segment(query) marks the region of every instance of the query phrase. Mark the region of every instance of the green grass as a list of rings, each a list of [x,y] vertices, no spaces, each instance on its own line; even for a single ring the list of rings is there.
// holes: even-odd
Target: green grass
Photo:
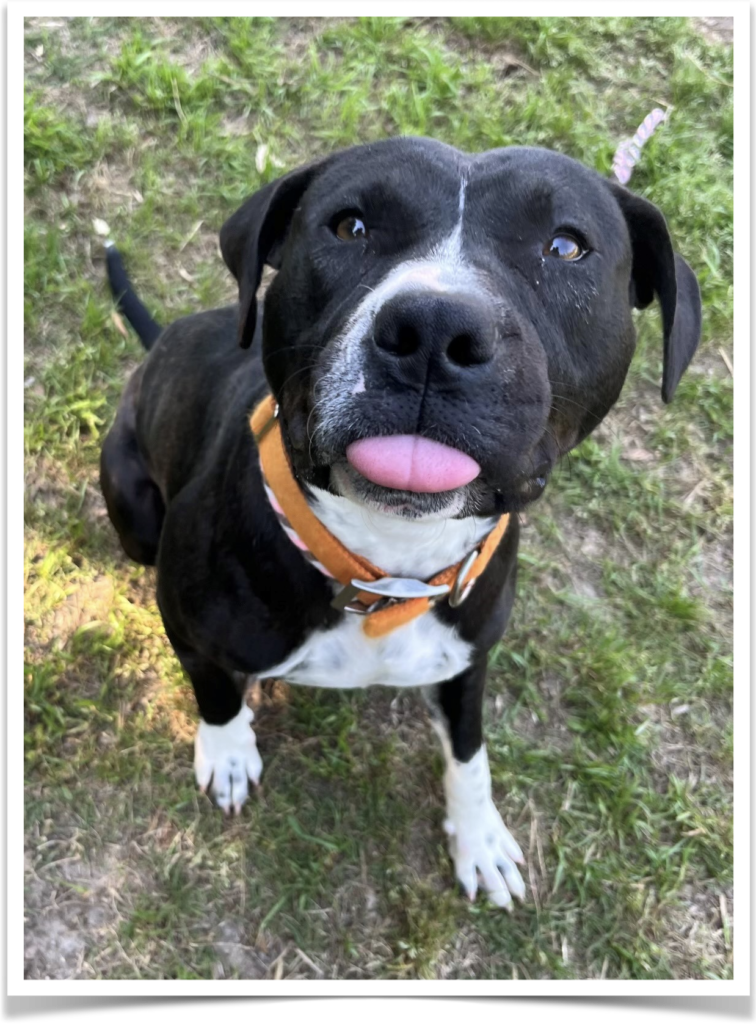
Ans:
[[[732,382],[720,352],[732,353],[732,54],[683,19],[90,19],[27,21],[25,297],[27,910],[28,975],[127,978],[296,977],[381,978],[725,978],[732,971],[731,653]],[[614,150],[655,104],[673,107],[670,119],[646,146],[631,185],[660,206],[702,286],[704,341],[670,408],[662,407],[660,321],[655,309],[638,316],[639,346],[623,396],[606,423],[561,466],[544,499],[527,513],[518,598],[510,630],[493,657],[485,722],[497,803],[526,853],[529,900],[510,917],[456,893],[442,833],[441,760],[415,695],[387,690],[355,694],[276,688],[258,695],[258,738],[265,765],[264,785],[238,822],[226,822],[195,789],[192,776],[193,696],[162,632],[151,573],[124,559],[96,486],[99,445],[141,349],[115,325],[92,218],[107,220],[144,299],[161,322],[233,299],[236,290],[217,253],[217,229],[242,198],[284,170],[340,146],[399,133],[428,134],[471,151],[512,144],[549,145],[608,173]]]

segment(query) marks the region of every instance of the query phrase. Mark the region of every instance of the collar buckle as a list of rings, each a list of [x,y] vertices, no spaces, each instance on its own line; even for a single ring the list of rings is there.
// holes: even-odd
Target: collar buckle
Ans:
[[[446,584],[432,585],[412,578],[384,577],[374,582],[367,582],[354,579],[339,592],[330,603],[336,610],[365,615],[384,607],[403,601],[420,598],[427,598],[433,605],[442,597],[450,593],[450,587]],[[378,599],[368,606],[356,599],[359,592],[375,594]]]

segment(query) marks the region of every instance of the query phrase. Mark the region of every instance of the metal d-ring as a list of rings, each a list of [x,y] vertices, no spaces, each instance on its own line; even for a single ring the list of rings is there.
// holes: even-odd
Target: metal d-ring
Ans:
[[[474,549],[463,563],[458,573],[448,599],[448,603],[450,607],[455,608],[462,604],[469,595],[476,581],[475,579],[465,582],[469,573],[478,557],[478,551]]]
[[[255,440],[258,445],[274,425],[279,416],[280,410],[280,406],[277,402],[270,417],[255,436]]]

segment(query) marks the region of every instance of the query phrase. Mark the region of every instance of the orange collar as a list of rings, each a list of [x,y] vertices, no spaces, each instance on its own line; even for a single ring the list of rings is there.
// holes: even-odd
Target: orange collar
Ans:
[[[462,561],[443,570],[426,583],[396,579],[360,556],[349,551],[321,522],[312,511],[293,475],[282,439],[276,402],[271,394],[257,405],[250,418],[250,425],[258,446],[264,480],[287,522],[283,523],[290,537],[294,532],[323,571],[344,585],[344,589],[334,598],[333,606],[342,610],[359,612],[365,616],[363,627],[366,635],[373,638],[381,637],[427,612],[440,597],[447,597],[453,606],[460,604],[467,596],[474,581],[483,573],[507,529],[510,515],[504,514],[482,543]],[[427,596],[380,597],[381,592],[390,591],[394,583],[401,593],[430,591]],[[372,593],[359,589],[359,583],[375,587]]]

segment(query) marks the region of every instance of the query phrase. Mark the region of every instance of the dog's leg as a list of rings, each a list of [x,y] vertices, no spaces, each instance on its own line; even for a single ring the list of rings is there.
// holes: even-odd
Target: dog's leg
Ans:
[[[232,677],[208,660],[176,644],[171,638],[175,650],[193,685],[201,717],[195,739],[194,767],[196,780],[201,790],[209,793],[224,813],[239,813],[248,795],[248,781],[258,785],[263,766],[251,725],[255,715],[244,701],[244,684],[237,684]]]
[[[103,444],[100,463],[100,483],[110,519],[117,531],[126,554],[136,562],[147,565],[155,565],[165,509],[159,488],[152,479],[137,442],[136,429],[136,409],[141,379],[141,368],[135,372],[127,385],[113,425]]]
[[[431,721],[441,741],[446,764],[444,776],[447,816],[445,826],[457,878],[471,899],[475,898],[479,876],[484,890],[495,905],[511,909],[512,896],[525,897],[525,886],[515,863],[523,863],[522,852],[504,824],[491,796],[491,781],[487,753],[482,734],[482,703],[487,663],[484,657],[452,680],[427,688],[424,692],[432,714]]]

